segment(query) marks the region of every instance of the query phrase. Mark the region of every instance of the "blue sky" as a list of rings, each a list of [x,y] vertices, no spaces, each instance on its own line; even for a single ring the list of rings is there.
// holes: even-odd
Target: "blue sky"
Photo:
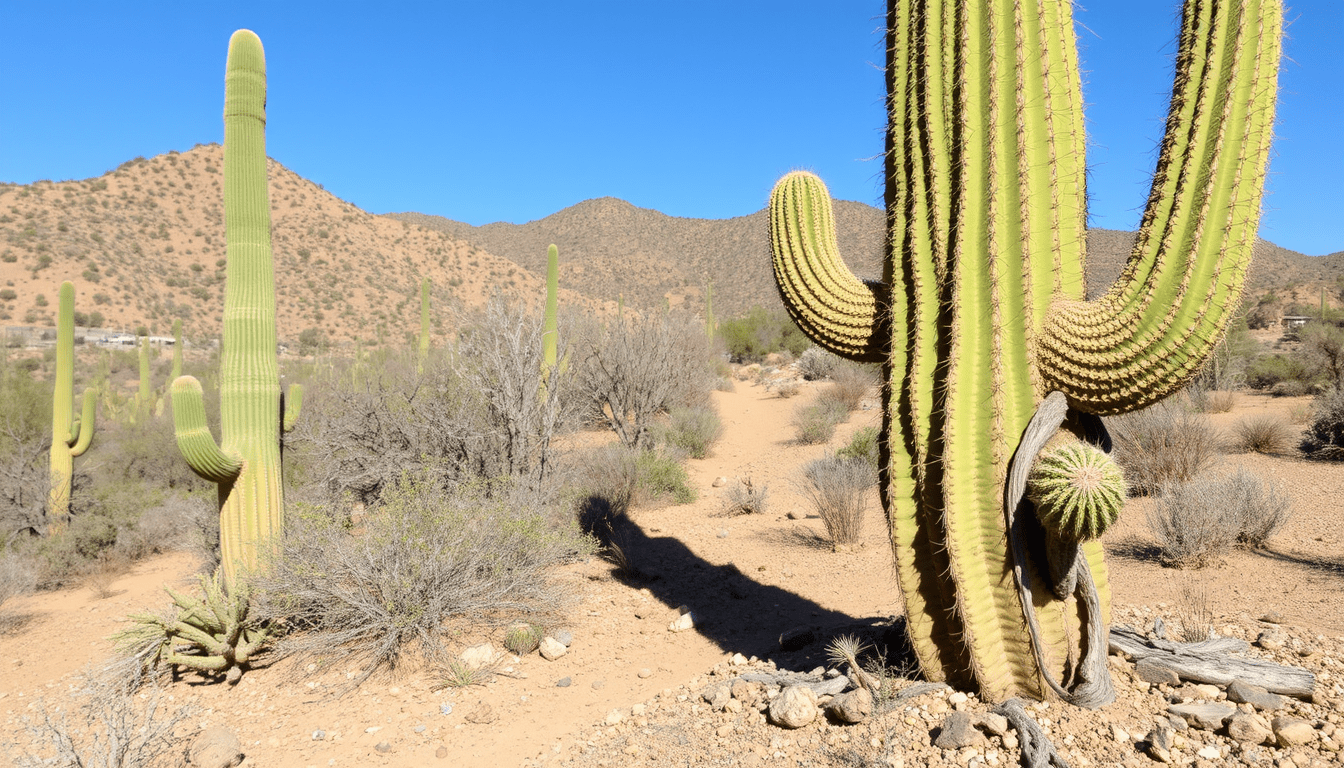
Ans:
[[[222,78],[228,35],[239,26],[256,30],[267,48],[269,83],[268,154],[335,194],[371,212],[418,210],[476,224],[536,219],[588,198],[610,195],[676,216],[719,218],[747,214],[762,207],[775,180],[790,169],[807,168],[823,176],[835,196],[881,205],[883,2],[639,2],[250,3],[111,3],[3,0],[0,11],[0,181],[95,177],[128,159],[222,140]],[[1169,92],[1178,9],[1175,0],[1090,0],[1075,11],[1086,81],[1093,226],[1134,229],[1145,199]],[[1296,0],[1290,11],[1277,134],[1261,236],[1314,256],[1344,249],[1344,45],[1344,1]]]

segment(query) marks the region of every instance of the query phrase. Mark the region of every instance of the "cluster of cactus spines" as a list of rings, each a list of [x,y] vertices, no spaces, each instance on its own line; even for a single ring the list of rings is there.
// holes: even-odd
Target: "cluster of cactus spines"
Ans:
[[[86,451],[94,437],[97,394],[95,388],[87,388],[83,394],[81,414],[77,419],[74,415],[73,393],[74,333],[74,288],[72,282],[62,282],[59,292],[58,325],[52,413],[52,435],[50,451],[50,483],[47,508],[48,534],[59,533],[69,522],[73,467],[73,459]]]
[[[252,658],[271,639],[269,630],[249,616],[249,592],[245,585],[235,589],[227,589],[217,574],[211,578],[201,574],[199,578],[203,597],[199,598],[164,587],[175,605],[170,615],[162,616],[149,613],[134,614],[129,617],[136,625],[113,637],[119,646],[129,652],[142,655],[142,661],[149,666],[163,664],[207,672],[227,674],[230,682],[236,683]],[[178,652],[181,645],[189,646],[193,653]]]
[[[1081,541],[1098,539],[1118,518],[1127,495],[1122,469],[1102,450],[1082,442],[1068,442],[1045,451],[1037,459],[1028,478],[1027,493],[1035,508],[1038,519],[1050,534],[1068,540]]]
[[[283,516],[280,444],[282,399],[276,353],[276,318],[264,131],[266,88],[264,53],[260,39],[249,30],[239,30],[231,37],[226,73],[224,164],[224,198],[227,257],[220,382],[221,436],[217,445],[206,424],[200,383],[190,375],[178,378],[172,386],[173,413],[180,450],[195,473],[219,484],[221,566],[226,587],[236,587],[243,572],[257,568],[263,553],[283,530]],[[292,386],[284,423],[293,424],[300,400]]]
[[[548,245],[547,260],[546,289],[543,323],[543,365],[546,377],[556,367],[558,354],[558,249],[555,244]]]
[[[429,277],[422,278],[420,289],[421,306],[420,317],[420,330],[418,356],[420,369],[423,370],[424,361],[428,358],[430,346],[430,284]]]
[[[1197,370],[1236,307],[1253,247],[1274,113],[1282,9],[1280,0],[1185,1],[1167,131],[1138,241],[1120,281],[1100,300],[1084,302],[1085,176],[1082,98],[1069,0],[890,0],[888,15],[887,253],[882,283],[857,280],[838,257],[830,201],[819,179],[803,172],[787,175],[772,193],[770,224],[777,282],[790,314],[816,343],[850,359],[884,362],[881,486],[911,638],[925,675],[1000,700],[1019,694],[1037,698],[1084,685],[1076,660],[1109,609],[1109,588],[1099,543],[1079,544],[1093,594],[1085,600],[1046,600],[1031,610],[1013,583],[1041,570],[1039,548],[1027,548],[1026,564],[1012,554],[1004,500],[1005,477],[1027,424],[1048,392],[1061,391],[1072,414],[1110,414],[1139,409],[1171,392]]]

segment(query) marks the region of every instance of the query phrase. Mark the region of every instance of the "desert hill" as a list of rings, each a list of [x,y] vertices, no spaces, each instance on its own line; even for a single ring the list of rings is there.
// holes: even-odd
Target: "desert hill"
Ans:
[[[222,146],[201,144],[189,151],[133,160],[97,178],[0,187],[0,325],[53,325],[59,284],[68,279],[76,283],[76,312],[101,315],[103,327],[133,330],[142,325],[155,334],[166,334],[175,318],[182,318],[188,338],[212,338],[221,331],[225,253],[222,196]],[[496,289],[532,302],[544,296],[544,281],[518,265],[442,233],[368,213],[337,198],[273,160],[268,160],[279,336],[292,341],[306,328],[322,328],[332,340],[400,340],[419,329],[419,284],[423,275],[432,279],[435,334],[443,334],[448,303],[478,306]],[[562,290],[562,302],[580,302],[578,295]]]

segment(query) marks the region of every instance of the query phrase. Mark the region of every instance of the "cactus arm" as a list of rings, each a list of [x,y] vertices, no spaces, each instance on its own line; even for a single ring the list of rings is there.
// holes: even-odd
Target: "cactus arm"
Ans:
[[[1048,316],[1039,361],[1048,386],[1063,391],[1076,409],[1104,415],[1137,410],[1171,393],[1195,374],[1218,341],[1238,303],[1254,246],[1273,122],[1282,7],[1278,0],[1247,0],[1241,3],[1188,4],[1182,22],[1176,81],[1156,173],[1135,248],[1121,277],[1106,295],[1090,303],[1061,301]]]
[[[74,457],[81,456],[89,448],[95,433],[95,427],[97,400],[97,389],[90,387],[85,390],[82,399],[82,414],[80,418],[72,429],[70,454]]]
[[[193,471],[206,480],[218,483],[230,483],[237,478],[242,469],[242,459],[234,453],[224,451],[216,443],[207,425],[201,385],[193,376],[182,376],[172,384],[172,409],[177,442],[182,454]]]
[[[284,408],[284,417],[282,425],[283,431],[287,432],[292,431],[300,416],[304,389],[301,384],[292,384],[289,388],[283,404]]]
[[[795,172],[787,175],[777,183],[771,195],[769,224],[775,279],[786,308],[799,327],[817,344],[839,355],[856,361],[875,362],[885,359],[886,338],[880,308],[886,289],[880,282],[858,280],[843,262],[837,245],[831,199],[823,183],[814,174]]]

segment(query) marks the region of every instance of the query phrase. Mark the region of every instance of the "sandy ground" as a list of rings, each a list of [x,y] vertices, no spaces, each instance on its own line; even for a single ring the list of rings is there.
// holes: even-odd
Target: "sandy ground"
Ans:
[[[644,577],[620,579],[597,557],[568,569],[583,595],[568,624],[575,636],[569,654],[551,663],[536,655],[505,661],[503,673],[487,685],[437,690],[432,672],[412,670],[373,678],[354,693],[338,697],[345,669],[308,677],[290,660],[253,669],[236,688],[187,678],[170,686],[171,704],[191,707],[183,738],[208,725],[227,725],[243,742],[247,766],[440,765],[487,768],[561,761],[591,750],[592,732],[615,709],[630,715],[632,705],[673,696],[734,654],[773,659],[796,670],[819,665],[820,645],[788,656],[778,653],[779,633],[802,625],[834,631],[879,626],[901,611],[876,492],[872,494],[862,546],[839,553],[824,543],[820,518],[788,519],[787,512],[808,512],[794,484],[803,463],[842,446],[856,429],[880,422],[877,409],[856,411],[827,446],[797,446],[789,422],[794,409],[815,395],[818,385],[804,384],[800,395],[786,401],[762,386],[739,381],[736,391],[714,395],[727,430],[708,459],[689,461],[689,474],[701,497],[692,504],[636,511],[638,530],[627,544]],[[1282,484],[1295,501],[1296,515],[1265,552],[1236,552],[1219,566],[1196,572],[1167,570],[1155,561],[1144,521],[1147,500],[1134,500],[1106,542],[1117,613],[1175,606],[1190,585],[1203,591],[1219,620],[1252,620],[1271,607],[1308,632],[1344,636],[1344,547],[1338,522],[1344,509],[1344,474],[1339,467],[1286,456],[1228,455],[1225,466],[1243,465]],[[189,585],[194,564],[184,553],[144,561],[113,585],[114,595],[98,600],[87,587],[29,596],[6,605],[8,631],[0,636],[0,742],[24,738],[24,724],[79,684],[83,668],[111,655],[110,635],[128,612],[167,605],[160,584]],[[727,516],[714,479],[743,477],[770,488],[769,508],[763,515]],[[1287,413],[1306,401],[1241,395],[1235,411],[1211,417],[1224,430],[1259,409]],[[672,634],[667,627],[684,604],[696,615],[696,630]]]

